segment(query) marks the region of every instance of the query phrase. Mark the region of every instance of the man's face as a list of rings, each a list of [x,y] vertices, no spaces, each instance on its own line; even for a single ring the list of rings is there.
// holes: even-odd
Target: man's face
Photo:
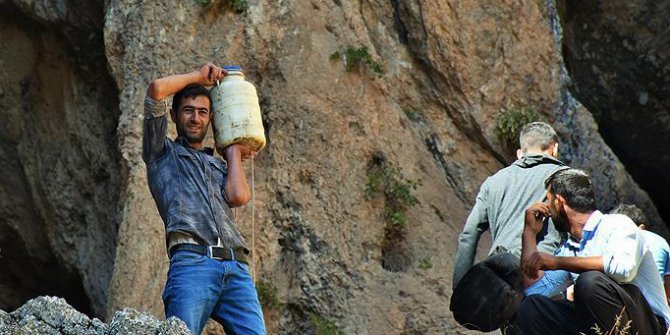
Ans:
[[[210,110],[210,100],[205,96],[196,96],[194,97],[186,97],[182,98],[179,109],[176,113],[176,117],[175,121],[178,135],[184,137],[192,144],[199,144],[203,142],[207,132],[211,117]]]
[[[557,231],[564,232],[569,232],[570,227],[568,221],[567,216],[564,209],[562,205],[559,204],[559,200],[551,191],[547,191],[547,199],[549,208],[551,215],[552,220]]]

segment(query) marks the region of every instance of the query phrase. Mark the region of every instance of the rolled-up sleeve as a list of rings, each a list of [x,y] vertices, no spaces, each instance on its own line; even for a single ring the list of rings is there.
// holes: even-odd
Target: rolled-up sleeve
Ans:
[[[621,227],[621,229],[614,230],[608,240],[607,245],[610,247],[603,251],[602,259],[605,273],[611,278],[619,283],[626,283],[631,281],[636,276],[644,251],[644,245],[641,241],[641,237],[639,231],[635,229]]]
[[[544,271],[543,277],[525,290],[526,296],[539,294],[548,297],[552,297],[558,294],[567,288],[572,282],[572,277],[569,271],[562,270],[554,270],[550,271]]]
[[[150,163],[160,156],[165,152],[167,131],[167,125],[168,121],[166,116],[167,104],[166,100],[157,101],[147,96],[144,102],[144,114],[143,137],[143,144],[142,157],[146,164]]]

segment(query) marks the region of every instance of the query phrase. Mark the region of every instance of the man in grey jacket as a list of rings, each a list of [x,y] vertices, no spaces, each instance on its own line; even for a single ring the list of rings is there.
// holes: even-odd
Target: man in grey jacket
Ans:
[[[468,217],[463,230],[459,237],[459,243],[455,259],[453,286],[455,288],[474,263],[477,246],[482,233],[490,228],[492,239],[492,245],[488,255],[504,250],[520,257],[521,249],[521,237],[524,226],[524,211],[532,204],[545,198],[546,190],[544,186],[544,180],[565,165],[558,160],[558,138],[554,129],[548,124],[541,122],[535,122],[525,125],[519,134],[520,148],[517,152],[518,160],[485,180],[477,196],[475,204]],[[542,233],[538,237],[538,250],[547,253],[553,253],[560,243],[560,236],[552,224],[547,222]]]

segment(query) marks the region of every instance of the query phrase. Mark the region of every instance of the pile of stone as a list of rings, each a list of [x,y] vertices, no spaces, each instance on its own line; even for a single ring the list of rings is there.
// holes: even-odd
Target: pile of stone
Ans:
[[[182,321],[173,317],[161,322],[149,314],[129,308],[116,312],[108,326],[97,318],[90,319],[84,314],[77,311],[61,298],[45,296],[33,299],[10,314],[0,310],[0,335],[8,334],[17,335],[37,334],[44,335],[128,335],[132,334],[151,335],[191,335]]]

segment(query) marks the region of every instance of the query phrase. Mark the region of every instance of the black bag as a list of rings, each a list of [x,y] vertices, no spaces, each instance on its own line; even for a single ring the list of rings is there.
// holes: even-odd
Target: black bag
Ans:
[[[489,332],[497,329],[514,319],[519,305],[524,296],[519,266],[520,262],[518,257],[508,252],[493,254],[483,261],[473,266],[465,275],[455,288],[450,301],[450,309],[453,313],[455,320],[468,329]]]

